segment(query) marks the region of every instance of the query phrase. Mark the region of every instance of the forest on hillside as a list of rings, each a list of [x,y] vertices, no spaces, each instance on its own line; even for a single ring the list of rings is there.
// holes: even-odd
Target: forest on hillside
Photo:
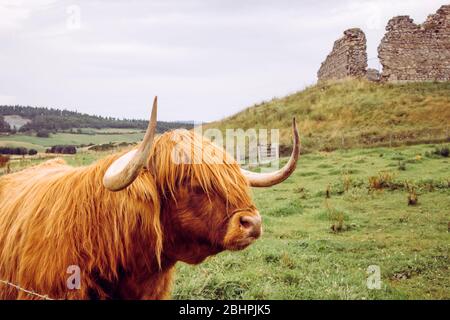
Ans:
[[[82,128],[92,128],[99,129],[106,128],[146,129],[148,124],[148,120],[124,119],[120,119],[112,117],[106,117],[91,115],[74,111],[42,107],[20,106],[19,105],[13,106],[0,105],[0,132],[16,132],[5,120],[3,116],[12,115],[20,116],[31,121],[20,128],[20,132],[36,131],[46,130],[54,132]],[[190,129],[193,125],[189,123],[175,122],[170,122],[158,121],[157,132],[162,132],[178,128],[185,128]]]

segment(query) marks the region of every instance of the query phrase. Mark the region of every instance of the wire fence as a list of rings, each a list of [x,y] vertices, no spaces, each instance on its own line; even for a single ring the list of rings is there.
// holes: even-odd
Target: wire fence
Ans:
[[[42,300],[56,300],[49,297],[47,296],[49,295],[43,295],[35,292],[31,290],[28,290],[10,282],[5,280],[1,280],[0,278],[0,283],[13,288],[17,290],[25,293],[34,297],[36,297]]]

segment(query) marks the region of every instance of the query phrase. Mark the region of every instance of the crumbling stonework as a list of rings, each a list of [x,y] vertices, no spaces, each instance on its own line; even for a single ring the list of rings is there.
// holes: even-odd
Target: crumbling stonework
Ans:
[[[386,33],[378,48],[378,56],[383,67],[381,76],[375,69],[367,69],[366,37],[363,32],[357,28],[346,30],[343,37],[335,42],[333,49],[321,66],[318,72],[318,80],[342,79],[348,77],[359,78],[364,77],[371,81],[450,81],[450,5],[444,5],[434,14],[429,16],[422,25],[415,24],[409,16],[398,16],[391,19],[386,28]]]
[[[386,30],[387,31],[378,48],[378,56],[383,67],[382,78],[383,81],[450,81],[450,5],[444,5],[434,14],[429,16],[423,24],[419,25],[415,24],[409,16],[400,16],[392,18],[388,23]]]
[[[318,77],[319,81],[325,80],[338,79],[349,77],[365,77],[367,65],[366,40],[364,32],[358,28],[354,28],[344,31],[344,36],[336,41],[335,41],[332,52],[328,55],[326,59],[322,64],[318,72]]]

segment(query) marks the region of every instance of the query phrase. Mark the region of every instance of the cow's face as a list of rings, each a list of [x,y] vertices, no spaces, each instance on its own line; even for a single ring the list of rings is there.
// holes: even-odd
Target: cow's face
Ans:
[[[224,197],[226,196],[215,192],[206,193],[200,185],[194,184],[181,187],[177,192],[177,200],[171,200],[166,203],[166,210],[162,214],[165,228],[169,228],[170,239],[172,250],[177,259],[189,263],[199,263],[208,256],[224,250],[240,250],[246,248],[262,235],[261,216],[249,196],[249,188],[245,182],[239,186],[234,186],[235,190],[230,190],[230,193],[237,193],[241,195],[233,204]]]
[[[292,154],[286,165],[276,171],[269,173],[256,173],[243,170],[225,151],[194,131],[178,130],[165,133],[155,139],[156,125],[157,99],[155,98],[150,122],[142,143],[136,148],[122,155],[110,164],[103,177],[103,186],[112,191],[120,191],[132,184],[146,166],[157,191],[154,195],[161,199],[161,218],[164,243],[163,254],[172,259],[193,263],[198,263],[208,256],[224,250],[239,250],[245,248],[261,235],[261,218],[249,195],[249,187],[269,187],[280,183],[289,177],[295,169],[300,149],[299,136],[295,120],[293,118],[292,127],[294,137]]]

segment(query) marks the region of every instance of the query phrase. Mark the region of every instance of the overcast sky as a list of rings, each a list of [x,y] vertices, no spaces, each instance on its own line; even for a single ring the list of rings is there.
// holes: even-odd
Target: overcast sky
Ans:
[[[159,95],[159,119],[207,121],[220,119],[255,103],[292,93],[316,82],[316,72],[335,42],[346,28],[359,27],[364,30],[368,39],[369,66],[379,69],[376,50],[388,20],[395,15],[410,15],[418,24],[448,1],[430,0],[342,0],[313,1],[263,0],[151,0],[147,1],[89,0],[82,1],[44,0],[0,0],[0,104],[14,104],[55,107],[108,116],[134,118],[147,118],[153,95]]]

